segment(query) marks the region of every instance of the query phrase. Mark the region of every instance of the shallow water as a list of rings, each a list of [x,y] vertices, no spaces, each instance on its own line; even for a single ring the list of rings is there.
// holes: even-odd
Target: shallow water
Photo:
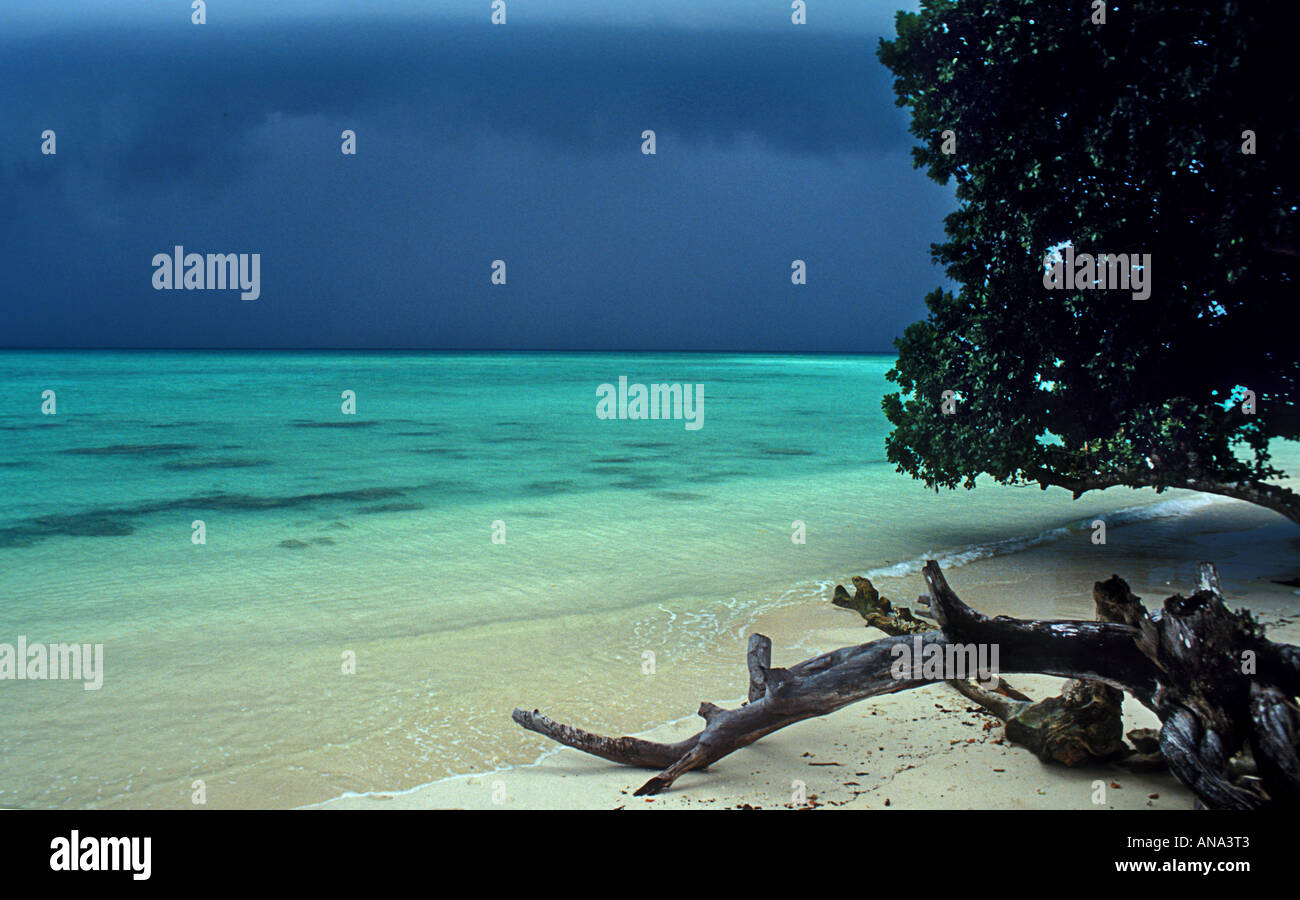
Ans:
[[[1207,502],[1193,494],[1114,491],[1073,503],[1065,492],[992,486],[936,496],[884,462],[882,398],[891,358],[592,354],[0,353],[0,641],[103,643],[105,682],[97,692],[70,681],[0,681],[0,806],[188,806],[195,780],[203,780],[211,806],[294,806],[351,791],[399,790],[452,774],[533,760],[544,745],[508,721],[512,706],[541,702],[599,728],[634,731],[681,712],[680,696],[737,673],[735,659],[716,660],[718,641],[735,639],[760,609],[826,598],[827,579],[848,573],[905,574],[934,554],[952,565],[1081,533],[1094,516],[1178,515]],[[598,384],[632,381],[704,384],[704,427],[689,431],[681,420],[601,420],[595,415]],[[44,390],[56,391],[57,415],[40,414]],[[340,411],[344,390],[356,391],[356,415]],[[191,541],[195,520],[205,523],[206,545]],[[806,525],[806,544],[791,541],[795,520]],[[356,674],[343,674],[345,654],[355,654]]]

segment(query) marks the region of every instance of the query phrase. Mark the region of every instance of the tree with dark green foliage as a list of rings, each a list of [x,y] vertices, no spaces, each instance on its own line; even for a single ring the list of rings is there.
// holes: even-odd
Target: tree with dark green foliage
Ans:
[[[888,377],[901,388],[883,402],[894,429],[887,442],[888,457],[900,470],[937,488],[973,487],[982,473],[999,482],[1064,487],[1075,494],[1115,486],[1194,489],[1256,502],[1300,524],[1300,495],[1276,482],[1286,477],[1269,456],[1270,440],[1300,438],[1300,359],[1296,333],[1300,248],[1296,227],[1299,190],[1300,1],[1290,0],[1081,0],[923,0],[920,13],[898,13],[896,39],[881,42],[877,55],[894,74],[897,102],[911,112],[915,165],[941,184],[955,179],[958,208],[944,220],[947,241],[931,249],[958,290],[937,289],[927,296],[928,315],[895,341],[900,357]],[[1085,279],[1055,291],[1045,286],[1045,260],[1066,243],[1075,254],[1150,254],[1148,298],[1127,290],[1089,289]]]

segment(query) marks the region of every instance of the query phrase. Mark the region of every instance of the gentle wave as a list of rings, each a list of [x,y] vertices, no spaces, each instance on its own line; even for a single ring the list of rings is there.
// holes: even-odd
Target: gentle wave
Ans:
[[[867,578],[891,578],[902,577],[920,572],[928,560],[934,559],[944,569],[957,568],[978,560],[1011,554],[1055,541],[1070,535],[1090,530],[1094,521],[1099,519],[1105,522],[1108,528],[1154,519],[1185,516],[1211,505],[1234,502],[1226,498],[1203,494],[1128,507],[1029,535],[1023,535],[996,541],[974,544],[959,548],[940,551],[931,551],[908,560],[868,571]]]
[[[907,561],[868,570],[868,578],[901,577],[919,572],[927,560],[934,559],[944,568],[956,568],[981,559],[1012,554],[1090,530],[1095,519],[1102,519],[1110,528],[1152,520],[1188,516],[1209,506],[1235,502],[1230,499],[1206,494],[1196,494],[1122,508],[1032,534],[927,553]],[[640,620],[633,629],[639,641],[689,638],[695,647],[724,635],[742,636],[760,614],[791,605],[829,601],[836,579],[806,581],[761,601],[746,601],[733,597],[711,610],[676,611],[660,603],[656,608],[656,616]],[[475,778],[486,778],[513,770],[535,768],[566,748],[559,745],[545,749],[533,762],[504,765],[485,771],[452,774],[407,788],[391,790],[345,791],[330,799],[299,808],[322,807],[337,800],[410,795],[443,783]],[[664,724],[677,725],[696,717],[687,714]],[[662,724],[632,735],[646,738]],[[737,705],[745,698],[734,698]]]

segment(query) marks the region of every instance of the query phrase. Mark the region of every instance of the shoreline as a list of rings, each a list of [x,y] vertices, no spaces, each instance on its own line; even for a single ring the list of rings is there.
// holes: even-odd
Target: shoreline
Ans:
[[[346,794],[299,809],[472,809],[796,808],[804,794],[813,808],[1031,809],[1088,808],[1192,808],[1192,795],[1167,773],[1134,774],[1110,763],[1076,768],[1043,764],[1028,751],[1001,740],[1002,725],[945,684],[865,700],[780,731],[718,762],[708,771],[689,774],[664,796],[634,799],[631,793],[654,773],[613,764],[560,745],[550,745],[534,762],[448,777],[404,790]],[[1277,641],[1300,642],[1300,590],[1273,581],[1296,576],[1285,560],[1300,557],[1300,537],[1292,524],[1271,513],[1236,501],[1209,498],[1174,516],[1123,518],[1111,525],[1106,545],[1092,545],[1089,531],[1067,525],[1042,535],[1008,539],[1009,551],[961,559],[963,547],[938,555],[959,563],[949,570],[949,581],[967,603],[988,614],[1043,618],[1092,618],[1091,585],[1115,572],[1125,579],[1150,608],[1175,592],[1193,591],[1196,565],[1203,558],[1217,563],[1230,605],[1249,607]],[[772,637],[774,663],[782,666],[824,651],[883,637],[850,612],[833,606],[825,599],[761,610],[745,632],[759,631]],[[684,738],[701,727],[693,711],[702,699],[730,706],[743,701],[744,654],[734,660],[735,695],[721,698],[680,686],[675,693],[684,715],[634,736],[666,741]],[[898,605],[909,606],[925,586],[906,563],[893,563],[894,575],[873,569],[872,583]],[[1011,683],[1038,700],[1058,692],[1063,679],[1018,674]],[[1123,729],[1159,726],[1154,715],[1126,697]],[[536,706],[559,720],[586,725],[564,714],[563,704],[539,697]],[[824,582],[848,584],[848,575]]]

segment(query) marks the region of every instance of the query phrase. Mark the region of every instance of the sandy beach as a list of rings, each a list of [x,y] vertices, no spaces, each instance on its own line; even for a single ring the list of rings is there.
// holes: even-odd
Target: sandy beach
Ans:
[[[695,380],[712,385],[720,413],[697,433],[663,421],[605,428],[571,386],[602,380],[625,361],[593,355],[223,355],[218,377],[206,357],[54,354],[0,356],[0,368],[33,391],[65,368],[82,372],[95,396],[130,396],[130,414],[44,425],[5,420],[28,437],[0,462],[10,513],[0,518],[0,552],[7,566],[0,638],[104,644],[104,689],[29,681],[0,691],[2,805],[29,808],[188,808],[198,779],[212,808],[293,809],[342,797],[382,797],[472,773],[525,772],[554,745],[510,721],[518,706],[604,734],[638,734],[681,719],[692,729],[700,702],[733,703],[744,689],[746,640],[755,629],[773,637],[777,666],[871,638],[857,618],[829,604],[834,587],[866,574],[897,604],[914,604],[925,559],[937,559],[960,594],[984,612],[1031,618],[1092,618],[1091,584],[1116,572],[1157,601],[1192,583],[1198,558],[1216,559],[1232,597],[1275,615],[1295,598],[1266,584],[1278,559],[1295,559],[1284,530],[1260,543],[1273,514],[1188,491],[1111,490],[1072,500],[1067,491],[982,484],[978,490],[933,493],[880,458],[888,422],[861,399],[885,394],[891,357],[704,356],[690,361]],[[884,715],[918,752],[998,732],[951,723],[933,704],[950,702],[938,688],[805,725],[680,784],[681,797],[718,799],[710,780],[745,767],[732,801],[771,803],[747,792],[771,771],[785,799],[795,776],[757,763],[791,750],[805,774],[826,775],[839,766],[809,765],[812,735],[876,713],[862,734],[842,741],[890,756],[900,779],[914,778],[907,749],[876,738]],[[303,419],[293,398],[347,377],[384,387],[391,398],[356,426],[336,427],[337,406]],[[162,415],[152,407],[160,368],[189,386]],[[260,416],[241,420],[242,385],[272,383],[283,389],[258,395]],[[611,805],[641,774],[613,770],[618,788],[595,787],[590,803]],[[638,357],[638,370],[670,380],[682,360],[668,355]],[[1278,459],[1294,472],[1300,453],[1283,441]],[[580,803],[567,788],[537,805]],[[192,521],[206,522],[208,544],[192,543]],[[804,423],[814,414],[825,440],[809,441]],[[840,779],[846,800],[869,775]],[[1092,543],[1095,520],[1107,523],[1107,543]],[[962,781],[962,802],[986,802]],[[432,415],[428,396],[454,394]],[[937,790],[925,802],[950,803],[954,793]]]
[[[944,684],[860,702],[831,715],[794,725],[722,760],[707,772],[687,774],[666,796],[635,798],[631,794],[651,773],[614,765],[567,748],[548,749],[536,764],[442,780],[403,792],[344,796],[309,808],[348,809],[669,809],[692,808],[947,809],[1189,809],[1193,796],[1167,773],[1135,775],[1116,765],[1067,767],[1044,764],[1026,750],[1002,740],[1002,724]],[[1112,527],[1106,545],[1093,545],[1085,533],[1006,555],[973,561],[948,571],[949,581],[966,602],[986,613],[1048,618],[1091,618],[1091,583],[1117,572],[1150,607],[1176,592],[1191,593],[1199,560],[1216,561],[1230,605],[1250,608],[1276,641],[1300,641],[1300,590],[1276,582],[1294,578],[1300,535],[1280,517],[1238,502],[1223,501],[1182,516]],[[881,637],[850,613],[823,601],[790,606],[759,615],[750,628],[772,637],[774,664],[787,665],[820,652]],[[744,677],[743,653],[734,655],[735,690],[729,697],[691,689],[683,677],[663,680],[679,697],[683,717],[642,735],[656,740],[678,740],[699,728],[693,709],[705,698],[723,705],[739,704]],[[875,579],[878,588],[897,603],[912,600],[925,589],[918,573]],[[1039,700],[1056,692],[1063,681],[1052,677],[1016,675],[1007,681]],[[1153,714],[1126,697],[1125,729],[1159,726]],[[579,725],[589,724],[566,716],[564,698],[535,697],[535,706],[553,717]],[[1105,783],[1104,803],[1093,802],[1098,781]]]

